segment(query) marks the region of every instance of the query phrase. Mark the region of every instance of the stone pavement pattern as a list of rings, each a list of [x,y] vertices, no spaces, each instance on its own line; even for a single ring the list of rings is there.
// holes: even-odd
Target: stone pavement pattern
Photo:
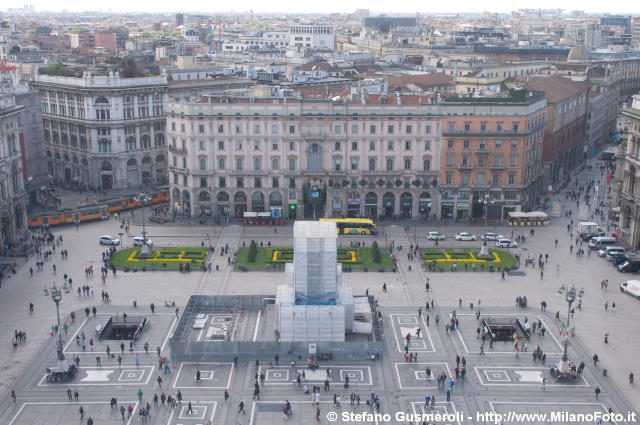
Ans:
[[[525,268],[525,276],[508,276],[504,282],[497,273],[426,273],[415,260],[409,272],[406,248],[414,242],[414,230],[420,246],[432,246],[424,237],[428,230],[442,230],[442,225],[410,227],[407,233],[402,225],[385,225],[376,240],[385,248],[390,240],[405,250],[398,252],[399,273],[344,273],[344,281],[353,285],[355,295],[368,291],[378,299],[384,313],[386,350],[382,362],[329,362],[321,366],[332,368],[331,392],[321,391],[321,421],[333,409],[333,392],[340,394],[343,411],[372,412],[365,403],[372,391],[381,398],[381,413],[423,412],[426,394],[436,395],[436,412],[542,412],[558,408],[576,412],[595,411],[611,407],[618,413],[640,404],[639,388],[627,384],[640,343],[630,329],[637,320],[637,300],[619,292],[616,285],[627,278],[596,256],[578,258],[569,254],[570,239],[564,218],[553,219],[551,227],[536,228],[536,235],[521,246],[521,253],[551,254],[542,280],[537,269]],[[291,359],[280,359],[280,367],[268,370],[259,400],[253,400],[254,358],[246,366],[174,364],[158,389],[157,345],[170,358],[166,342],[173,326],[174,310],[162,306],[167,299],[183,307],[191,294],[272,294],[285,275],[277,272],[234,272],[218,249],[228,243],[231,252],[253,239],[272,242],[274,246],[291,244],[291,228],[246,228],[235,225],[212,228],[148,226],[147,231],[157,245],[199,245],[210,236],[216,251],[211,261],[221,269],[216,272],[119,273],[109,277],[104,288],[97,273],[85,280],[83,269],[89,265],[99,269],[101,248],[97,243],[98,235],[122,232],[117,222],[113,220],[53,230],[62,236],[70,259],[62,261],[57,254],[30,278],[29,267],[35,268],[33,258],[18,270],[18,275],[4,281],[0,301],[4,327],[0,328],[0,355],[6,360],[0,372],[2,395],[0,423],[12,425],[38,423],[79,423],[78,409],[81,404],[97,424],[123,423],[120,413],[109,408],[108,402],[114,395],[119,402],[136,407],[138,386],[143,389],[145,403],[163,391],[174,396],[180,388],[185,402],[191,400],[194,414],[187,414],[184,406],[173,409],[152,406],[150,424],[203,424],[212,417],[218,424],[263,424],[284,423],[281,412],[284,400],[291,400],[293,415],[288,422],[304,424],[314,421],[315,409],[310,395],[305,395],[290,382],[300,368],[281,367]],[[481,301],[481,312],[541,318],[550,330],[540,345],[548,354],[545,367],[533,361],[529,352],[516,359],[507,347],[497,347],[481,357],[475,334],[475,318],[468,304]],[[95,343],[94,352],[83,353],[73,338],[79,331],[91,336],[106,313],[144,313],[152,317],[152,326],[142,339],[149,339],[150,354],[137,345],[132,353],[125,351],[122,367],[114,360],[106,360],[105,343]],[[67,358],[77,354],[81,360],[80,374],[72,383],[51,385],[43,381],[45,367],[55,365],[55,340],[49,335],[55,320],[55,305],[41,293],[44,286],[61,283],[64,272],[73,276],[74,286],[88,284],[94,287],[94,297],[64,294],[60,313],[71,326],[64,345]],[[571,320],[578,336],[570,341],[570,358],[587,362],[584,379],[568,388],[550,381],[543,391],[540,380],[551,363],[560,359],[555,312],[566,318],[566,303],[557,292],[562,283],[584,288],[583,309]],[[467,376],[455,384],[451,402],[424,373],[427,368],[454,376],[456,354],[467,358]],[[422,338],[412,338],[410,351],[418,353],[417,363],[406,363],[403,357],[403,331],[422,328]],[[446,320],[455,308],[460,319],[460,329],[450,335],[434,323],[435,314]],[[430,312],[430,327],[417,314],[417,307],[433,300],[436,310]],[[14,351],[10,343],[14,329],[26,331],[29,338]],[[80,389],[80,402],[67,402],[67,387]],[[470,226],[452,223],[444,228],[448,237]],[[514,299],[525,294],[529,300],[528,310],[516,309]],[[97,306],[98,316],[84,319],[83,308]],[[104,305],[98,296],[103,289],[111,294],[112,304]],[[359,393],[362,405],[350,407],[349,393]],[[126,246],[142,229],[131,226],[131,235],[122,237]],[[339,243],[362,239],[368,246],[373,238],[345,237]],[[596,351],[602,361],[595,369],[589,359]],[[200,383],[194,382],[194,367],[204,372]],[[616,311],[604,310],[605,301],[616,303]],[[600,290],[599,281],[609,279],[609,290]],[[594,386],[603,389],[599,400],[594,400]],[[509,236],[512,229],[499,226],[495,230]],[[539,302],[548,301],[547,312],[539,312]],[[15,405],[8,395],[12,388],[18,393]],[[238,413],[239,400],[244,400],[246,414]],[[67,317],[72,310],[78,312],[75,324]],[[343,377],[349,375],[351,388],[345,390]],[[28,302],[36,304],[34,314],[28,314]],[[463,423],[491,423],[487,421],[464,419]],[[154,301],[157,312],[152,316],[148,306]],[[425,292],[426,277],[430,278],[431,292]],[[440,247],[456,245],[449,237]],[[140,366],[135,366],[135,351],[139,351]],[[603,344],[603,333],[609,333],[609,344]],[[95,355],[100,355],[102,367],[96,367]],[[223,390],[228,389],[231,397],[226,403]],[[561,240],[557,249],[552,246],[554,238]],[[608,369],[608,377],[602,377],[602,368]],[[387,283],[388,291],[382,292],[382,282]],[[51,263],[59,266],[54,276]],[[262,367],[271,357],[265,354]],[[483,229],[470,228],[479,235]]]

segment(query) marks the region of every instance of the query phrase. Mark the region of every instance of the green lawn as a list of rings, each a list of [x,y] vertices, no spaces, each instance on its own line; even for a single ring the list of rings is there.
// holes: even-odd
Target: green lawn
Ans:
[[[498,268],[512,267],[516,264],[516,260],[514,256],[508,252],[503,250],[490,249],[488,250],[492,257],[487,259],[477,257],[480,248],[427,248],[421,254],[427,266],[436,260],[436,267],[449,271],[455,262],[459,271],[465,270],[465,264],[470,271],[475,263],[476,270],[487,270],[493,265],[494,270]],[[500,260],[496,261],[495,256]]]
[[[148,258],[139,257],[140,247],[121,249],[115,253],[110,262],[120,270],[128,268],[132,270],[136,268],[141,271],[145,266],[147,270],[153,270],[154,264],[156,270],[179,270],[180,263],[191,262],[191,270],[198,269],[203,262],[207,259],[209,252],[209,248],[193,247],[172,247],[156,249],[152,248],[152,256]]]
[[[349,267],[353,270],[359,271],[366,268],[370,271],[377,271],[378,267],[384,267],[388,272],[394,267],[389,254],[381,250],[381,263],[374,263],[370,248],[338,248],[338,262],[343,263],[343,268]],[[278,262],[274,263],[272,260],[274,251],[280,251],[280,258],[288,262],[293,262],[293,249],[289,247],[274,247],[270,248],[257,248],[256,260],[250,264],[247,259],[248,253],[248,248],[240,248],[237,257],[235,266],[236,270],[241,265],[250,270],[269,270],[275,267],[279,270],[284,270],[284,262]],[[356,263],[344,261],[351,257],[349,251],[356,251]]]

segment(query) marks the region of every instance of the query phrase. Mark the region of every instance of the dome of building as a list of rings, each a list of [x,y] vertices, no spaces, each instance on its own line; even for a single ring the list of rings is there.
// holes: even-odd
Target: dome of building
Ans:
[[[588,61],[590,56],[586,48],[582,45],[576,45],[571,49],[567,58],[567,62],[579,62]]]

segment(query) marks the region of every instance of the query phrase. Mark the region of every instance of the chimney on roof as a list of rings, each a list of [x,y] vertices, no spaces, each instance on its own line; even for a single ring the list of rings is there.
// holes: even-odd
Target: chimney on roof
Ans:
[[[401,96],[400,93],[397,92],[396,94],[397,104],[400,105],[402,104],[401,100]]]

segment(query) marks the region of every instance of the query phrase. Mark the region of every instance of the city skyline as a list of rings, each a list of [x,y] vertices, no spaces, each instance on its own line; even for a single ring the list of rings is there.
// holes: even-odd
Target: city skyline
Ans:
[[[547,0],[535,3],[535,8],[513,2],[492,1],[480,3],[469,1],[463,1],[452,4],[448,3],[423,5],[409,2],[394,6],[392,11],[386,2],[378,1],[360,1],[347,3],[331,0],[323,3],[323,7],[319,9],[314,5],[284,0],[269,3],[267,7],[264,2],[252,1],[246,1],[230,9],[222,8],[218,5],[214,6],[202,0],[193,1],[183,8],[157,7],[156,3],[145,0],[133,3],[118,0],[111,2],[109,8],[87,9],[87,4],[78,0],[72,0],[53,5],[47,1],[33,1],[28,4],[33,5],[36,11],[101,12],[121,13],[148,12],[155,8],[152,13],[172,13],[176,12],[197,13],[245,13],[251,10],[255,13],[319,14],[350,13],[360,8],[370,10],[372,14],[406,14],[463,13],[507,13],[527,8],[544,10],[561,9],[568,13],[572,11],[583,11],[590,14],[623,14],[627,15],[640,14],[640,5],[635,5],[635,9],[630,4],[622,3],[615,5],[607,4],[605,8],[602,3],[591,1],[582,2],[576,1],[565,1],[560,4]]]

